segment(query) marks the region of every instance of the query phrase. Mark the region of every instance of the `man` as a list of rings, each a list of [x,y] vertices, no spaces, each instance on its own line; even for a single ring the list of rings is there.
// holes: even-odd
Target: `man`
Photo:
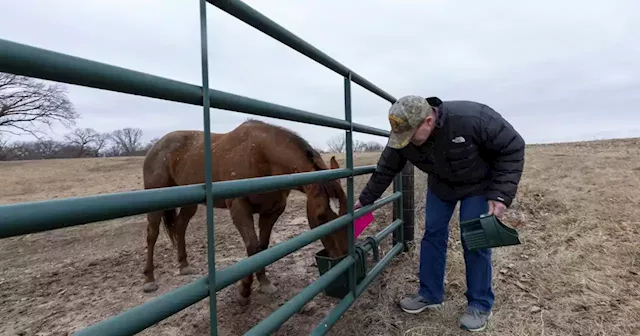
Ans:
[[[405,312],[418,313],[426,309],[442,306],[444,299],[444,274],[450,220],[457,202],[460,201],[460,221],[477,218],[484,214],[492,214],[499,218],[515,197],[523,169],[525,145],[523,138],[501,115],[486,105],[470,101],[442,101],[436,97],[427,98],[412,95],[401,98],[391,106],[388,116],[392,130],[388,143],[381,155],[376,168],[354,207],[358,208],[372,203],[380,197],[408,161],[428,175],[428,185],[426,197],[425,229],[420,248],[419,292],[400,301],[400,306]],[[467,309],[460,319],[461,328],[471,331],[485,330],[493,305],[491,250],[487,249],[470,252],[463,245],[466,270],[467,298]]]

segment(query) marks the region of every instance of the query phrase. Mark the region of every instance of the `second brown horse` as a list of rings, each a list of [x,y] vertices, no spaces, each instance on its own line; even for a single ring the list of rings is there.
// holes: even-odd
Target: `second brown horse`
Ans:
[[[226,134],[211,133],[212,151],[212,178],[214,182],[286,174],[324,170],[328,168],[318,152],[312,148],[308,142],[289,130],[256,120],[249,120]],[[332,180],[301,186],[297,188],[249,195],[230,199],[214,200],[214,207],[229,210],[232,220],[242,238],[249,256],[268,248],[273,226],[285,209],[288,196],[293,189],[307,194],[307,217],[311,229],[346,214],[346,196],[338,180]],[[200,131],[174,131],[164,136],[149,149],[143,165],[143,177],[145,189],[205,183],[204,133]],[[179,213],[174,209],[149,213],[147,217],[147,256],[144,271],[145,278],[144,291],[149,293],[158,289],[154,276],[154,248],[159,232],[159,226],[162,221],[177,252],[177,259],[181,275],[196,273],[188,264],[185,246],[185,233],[190,220],[196,212],[198,204],[181,207]],[[330,256],[337,257],[347,253],[347,232],[345,227],[321,239]],[[241,302],[245,305],[251,293],[253,274],[242,279],[239,286]],[[266,276],[265,269],[256,271],[261,290],[267,293],[274,293],[277,289]],[[255,232],[253,218],[255,213],[259,214],[259,237]],[[330,169],[340,168],[334,156],[330,158]]]

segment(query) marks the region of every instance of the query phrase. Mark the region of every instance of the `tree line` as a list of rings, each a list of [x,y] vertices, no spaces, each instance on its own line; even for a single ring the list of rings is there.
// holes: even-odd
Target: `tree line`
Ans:
[[[77,128],[64,135],[64,140],[60,141],[48,139],[40,139],[33,141],[21,141],[9,142],[7,138],[0,138],[0,161],[27,160],[72,158],[95,157],[138,156],[144,156],[148,149],[159,139],[154,139],[144,145],[141,140],[143,132],[140,128],[125,128],[103,133],[98,132],[91,128]]]
[[[354,140],[352,147],[353,152],[378,152],[384,150],[384,145],[379,143],[375,141],[366,141]],[[328,151],[332,153],[346,153],[346,137],[343,133],[342,135],[337,135],[329,139],[327,142]]]

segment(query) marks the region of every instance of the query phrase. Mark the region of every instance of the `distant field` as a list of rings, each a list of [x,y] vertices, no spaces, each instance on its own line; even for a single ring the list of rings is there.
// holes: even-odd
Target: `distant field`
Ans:
[[[523,179],[516,202],[504,222],[525,221],[520,230],[524,245],[494,250],[496,308],[487,335],[637,335],[640,328],[640,163],[640,138],[528,147]],[[195,279],[206,272],[206,234],[204,209],[200,208],[187,231],[187,252],[191,263],[201,274],[190,276],[177,276],[176,253],[163,232],[156,243],[156,276],[160,287],[156,293],[145,294],[141,290],[146,240],[146,220],[144,215],[9,239],[0,240],[0,335],[67,335],[80,328],[112,316]],[[452,221],[446,279],[446,305],[443,311],[412,316],[399,311],[396,301],[417,289],[418,250],[398,257],[356,302],[329,334],[336,335],[402,335],[411,328],[415,335],[467,335],[457,328],[457,318],[464,305],[465,279],[456,214]],[[0,204],[142,189],[141,157],[0,162]],[[272,296],[256,291],[248,307],[236,305],[235,284],[218,293],[219,329],[222,335],[241,335],[318,277],[312,254],[323,247],[317,242],[270,265],[266,270],[279,290]],[[145,335],[202,335],[209,331],[208,301],[204,300],[141,333]],[[245,248],[226,211],[215,210],[217,267],[224,267],[246,257]],[[274,228],[271,244],[276,244],[307,230],[304,195],[293,192],[286,210]],[[306,335],[338,301],[319,294],[311,305],[284,324],[275,335]],[[416,245],[423,233],[425,174],[416,170]],[[390,205],[376,211],[376,221],[362,236],[373,234],[388,224],[392,218]],[[380,153],[355,154],[355,165],[374,165]],[[367,175],[356,178],[356,194],[368,179]],[[340,165],[344,167],[344,156],[338,155]]]

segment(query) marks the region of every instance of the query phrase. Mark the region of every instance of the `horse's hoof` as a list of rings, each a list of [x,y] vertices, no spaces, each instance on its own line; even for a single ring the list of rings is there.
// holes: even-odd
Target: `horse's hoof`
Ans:
[[[260,286],[260,290],[264,293],[268,294],[272,294],[276,292],[277,290],[277,289],[273,284],[269,283],[265,284],[261,284]]]
[[[195,269],[194,268],[190,266],[186,266],[186,267],[180,269],[179,275],[190,275],[195,274],[197,273]]]
[[[158,289],[158,285],[154,282],[148,282],[143,285],[143,291],[146,293],[153,292],[157,290]]]

